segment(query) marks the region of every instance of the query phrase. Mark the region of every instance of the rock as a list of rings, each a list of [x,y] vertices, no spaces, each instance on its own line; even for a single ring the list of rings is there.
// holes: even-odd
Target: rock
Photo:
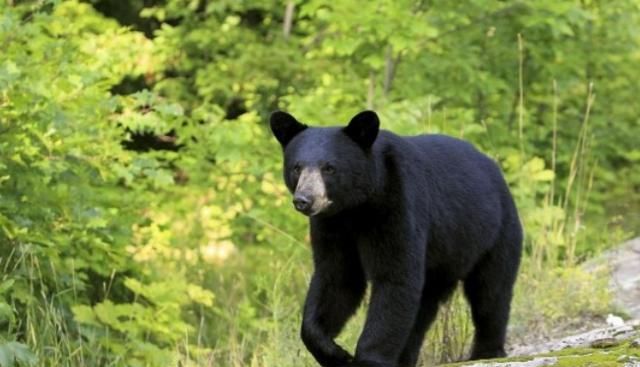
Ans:
[[[540,357],[538,358],[534,358],[529,361],[507,362],[481,362],[470,364],[463,364],[462,367],[535,367],[552,366],[557,362],[558,358],[554,357]]]
[[[612,327],[616,327],[625,325],[625,324],[624,320],[620,317],[609,313],[606,319],[607,325]]]
[[[595,348],[599,348],[601,349],[613,347],[618,345],[622,342],[612,337],[610,338],[606,338],[594,340],[590,343],[590,347]]]
[[[510,357],[496,360],[472,361],[461,363],[454,363],[449,366],[464,367],[542,367],[559,365],[564,366],[607,366],[640,367],[640,350],[634,348],[640,348],[640,332],[634,329],[635,320],[631,320],[622,326],[602,328],[583,333],[535,346],[522,347],[511,350]]]
[[[603,254],[584,263],[583,268],[588,271],[596,271],[604,266],[611,271],[611,279],[610,283],[614,298],[614,303],[627,314],[633,318],[640,319],[640,302],[636,301],[640,298],[640,273],[636,270],[640,268],[640,236],[619,245],[614,248],[604,252]]]
[[[640,318],[640,302],[637,301],[640,299],[640,272],[636,269],[640,269],[640,238],[635,238],[613,249],[608,251],[603,255],[604,261],[608,264],[612,271],[612,285],[615,295],[615,303],[627,313],[634,318]]]
[[[636,357],[637,356],[621,355],[616,361],[616,362],[621,363],[626,363],[625,366],[629,365],[633,365],[633,363],[636,363],[636,367],[638,365],[640,365],[640,358]]]
[[[600,341],[609,340],[608,343],[611,344],[615,340],[617,344],[619,341],[627,339],[634,335],[635,331],[633,326],[624,324],[623,326],[602,328],[552,341],[542,344],[516,347],[511,351],[510,355],[516,356],[520,356],[544,353],[558,351],[567,348],[591,347],[593,343]],[[607,346],[602,345],[603,348]]]

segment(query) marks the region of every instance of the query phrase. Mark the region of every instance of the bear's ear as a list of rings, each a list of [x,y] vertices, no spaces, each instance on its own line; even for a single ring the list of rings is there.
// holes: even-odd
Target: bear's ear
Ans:
[[[379,119],[377,115],[374,111],[366,110],[357,114],[343,130],[347,135],[364,149],[370,148],[374,142],[379,132]]]
[[[270,126],[273,134],[283,147],[284,147],[299,133],[307,128],[307,126],[299,122],[291,115],[282,111],[274,111],[270,117]]]

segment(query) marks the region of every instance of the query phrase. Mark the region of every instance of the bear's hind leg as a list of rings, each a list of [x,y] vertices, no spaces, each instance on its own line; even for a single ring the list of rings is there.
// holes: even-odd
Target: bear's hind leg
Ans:
[[[415,367],[418,361],[425,334],[434,320],[438,312],[439,304],[445,302],[450,296],[455,288],[456,281],[447,282],[442,282],[443,278],[436,275],[427,274],[425,289],[422,296],[420,308],[410,335],[404,349],[399,358],[399,367]],[[441,281],[443,284],[434,284]]]
[[[510,236],[503,236],[503,240],[494,246],[476,266],[464,281],[464,287],[465,295],[469,303],[475,328],[474,342],[470,358],[471,360],[480,359],[497,358],[506,356],[504,347],[514,285],[518,269],[521,249],[521,235],[516,231]]]

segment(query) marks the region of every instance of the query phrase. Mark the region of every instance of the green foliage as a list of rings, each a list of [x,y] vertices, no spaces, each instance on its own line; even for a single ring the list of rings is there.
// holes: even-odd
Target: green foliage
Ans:
[[[20,343],[14,342],[9,342],[3,345],[0,345],[0,366],[5,367],[15,367],[17,362],[20,365],[34,365],[37,361],[36,357],[31,353],[26,345]]]
[[[138,280],[125,281],[125,276],[145,279],[141,265],[132,259],[128,250],[133,232],[132,225],[138,222],[140,212],[149,200],[147,190],[161,188],[173,184],[173,177],[157,157],[133,154],[122,149],[120,141],[126,137],[122,127],[133,120],[140,126],[154,126],[182,115],[181,108],[143,93],[124,97],[113,97],[108,90],[129,73],[138,73],[133,66],[140,55],[134,43],[145,39],[141,35],[124,30],[113,21],[105,19],[88,5],[70,1],[45,10],[27,6],[4,7],[0,37],[4,49],[0,59],[0,213],[0,264],[3,268],[0,308],[4,332],[0,336],[0,341],[18,338],[34,348],[41,361],[58,365],[47,343],[64,343],[69,349],[82,348],[84,333],[55,334],[55,330],[46,333],[46,318],[39,318],[49,307],[59,310],[50,318],[55,329],[75,331],[77,326],[69,310],[73,304],[95,304],[106,312],[96,313],[103,317],[114,312],[105,322],[117,320],[118,312],[138,311],[130,316],[135,320],[132,329],[164,336],[171,334],[172,348],[179,335],[170,331],[188,329],[181,320],[180,307],[200,303],[211,307],[212,293],[184,280],[153,283],[142,291]],[[34,358],[23,344],[10,341],[2,346],[2,362],[9,366],[14,360],[32,362]],[[155,304],[147,305],[128,301],[138,295]],[[156,287],[165,288],[166,294],[147,293]],[[159,308],[168,319],[158,319]],[[154,343],[148,343],[150,349],[160,349]]]
[[[608,280],[605,269],[590,273],[578,268],[554,268],[545,273],[534,276],[529,272],[524,272],[519,281],[520,285],[517,289],[515,311],[516,309],[516,320],[525,320],[539,327],[545,327],[565,321],[577,315],[600,315],[605,313],[609,310],[611,297],[607,286]],[[520,325],[516,324],[516,328],[526,327],[526,325]]]
[[[189,305],[194,304],[211,307],[213,303],[213,294],[196,285],[190,284],[182,278],[172,278],[150,284],[143,284],[136,280],[129,278],[125,280],[125,286],[137,295],[137,302],[115,304],[108,299],[92,307],[81,305],[73,306],[75,321],[82,325],[80,332],[82,336],[113,354],[121,357],[131,365],[162,365],[174,355],[170,349],[195,330],[182,317],[182,309]]]
[[[289,209],[289,195],[281,181],[280,148],[264,126],[271,110],[285,108],[312,125],[343,124],[360,109],[374,108],[381,114],[384,127],[402,134],[443,133],[468,139],[493,156],[504,169],[526,228],[526,255],[513,313],[516,330],[607,310],[609,299],[604,282],[579,270],[577,264],[622,238],[621,224],[635,229],[632,214],[640,206],[637,135],[640,130],[637,105],[639,5],[636,0],[594,1],[512,1],[478,0],[467,2],[401,1],[290,1],[207,1],[177,0],[155,1],[7,1],[0,3],[0,263],[0,366],[16,364],[138,366],[195,365],[254,366],[314,366],[298,338],[300,310],[311,267],[305,220]],[[456,294],[429,335],[425,360],[453,360],[463,355],[472,333],[464,301]],[[135,142],[142,134],[167,144],[172,150],[123,149],[122,141]],[[345,345],[354,346],[364,318],[360,312],[339,339]]]

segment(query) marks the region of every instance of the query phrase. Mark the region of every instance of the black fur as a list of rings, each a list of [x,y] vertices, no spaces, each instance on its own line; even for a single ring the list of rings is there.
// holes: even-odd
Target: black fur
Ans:
[[[302,167],[332,165],[336,171],[323,177],[331,204],[327,210],[310,218],[314,271],[305,304],[301,336],[308,349],[322,366],[414,367],[425,333],[436,316],[439,304],[447,299],[459,281],[463,281],[465,294],[470,304],[476,330],[471,359],[505,356],[504,345],[512,292],[521,256],[522,231],[516,208],[499,168],[492,160],[464,141],[441,135],[402,137],[378,128],[378,119],[374,112],[366,111],[354,117],[347,128],[310,128],[277,111],[270,126],[284,149],[284,180],[291,193],[295,192],[297,176],[294,166]],[[353,357],[333,341],[361,303],[367,282],[371,282],[371,297],[366,322]]]
[[[273,134],[280,143],[283,146],[287,145],[290,140],[296,135],[308,127],[307,126],[298,122],[295,118],[286,112],[277,111],[271,114],[270,123]]]

